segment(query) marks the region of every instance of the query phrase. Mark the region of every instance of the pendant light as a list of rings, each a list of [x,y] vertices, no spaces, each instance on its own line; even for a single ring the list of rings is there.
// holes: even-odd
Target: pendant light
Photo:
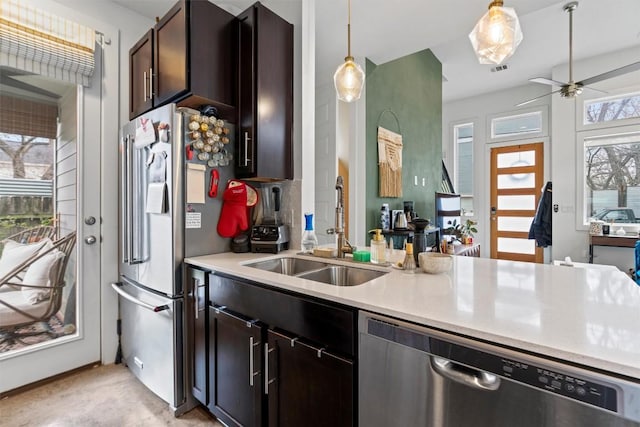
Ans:
[[[504,8],[502,0],[493,0],[489,5],[489,9],[476,25],[469,35],[474,50],[481,64],[500,64],[512,55],[522,40],[523,36],[518,18],[513,8]]]
[[[365,74],[360,65],[356,63],[351,55],[350,29],[351,7],[351,1],[348,0],[348,24],[347,28],[348,40],[348,52],[344,63],[339,66],[334,75],[334,82],[337,94],[339,100],[346,102],[352,102],[358,100],[361,95],[365,79]]]

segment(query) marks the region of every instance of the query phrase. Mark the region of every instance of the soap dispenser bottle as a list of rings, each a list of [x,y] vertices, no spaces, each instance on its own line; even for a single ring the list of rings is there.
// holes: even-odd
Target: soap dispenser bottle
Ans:
[[[311,213],[304,214],[305,218],[305,228],[302,235],[301,244],[301,248],[302,252],[307,253],[312,253],[314,249],[318,247],[318,240],[314,231],[313,226],[313,214]]]
[[[375,233],[372,238],[370,243],[371,261],[373,263],[380,264],[384,264],[387,262],[386,255],[386,242],[382,234],[382,229],[375,229],[370,231],[371,232]]]

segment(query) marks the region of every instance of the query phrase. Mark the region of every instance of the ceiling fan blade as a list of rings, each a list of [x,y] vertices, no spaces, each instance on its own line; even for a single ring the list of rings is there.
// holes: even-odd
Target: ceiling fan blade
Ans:
[[[529,79],[530,82],[543,84],[555,86],[563,86],[567,83],[564,83],[550,79],[549,79],[542,77],[537,77],[535,78]]]
[[[593,87],[589,86],[583,86],[583,89],[586,89],[597,92],[604,94],[608,94],[608,92],[603,90],[597,89]]]
[[[516,107],[523,106],[533,102],[544,97],[560,92],[561,91],[560,89],[543,95],[538,96],[523,102],[516,104]]]
[[[579,82],[578,83],[584,86],[615,77],[626,74],[631,72],[640,70],[640,61],[638,62],[632,63],[616,69],[585,79]]]

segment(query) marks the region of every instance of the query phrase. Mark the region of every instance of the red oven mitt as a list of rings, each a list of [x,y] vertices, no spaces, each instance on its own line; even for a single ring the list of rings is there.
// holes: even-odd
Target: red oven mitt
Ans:
[[[218,234],[223,237],[234,237],[242,231],[249,229],[247,210],[247,189],[245,184],[239,181],[232,181],[228,183],[223,195],[223,203],[217,227]]]

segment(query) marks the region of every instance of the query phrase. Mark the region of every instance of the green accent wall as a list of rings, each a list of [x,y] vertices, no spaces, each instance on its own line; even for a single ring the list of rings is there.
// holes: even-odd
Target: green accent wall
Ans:
[[[435,223],[435,211],[434,194],[440,187],[442,168],[442,65],[430,50],[425,50],[379,65],[367,60],[366,67],[366,231],[379,226],[380,209],[383,203],[389,203],[391,209],[403,209],[403,200],[414,200],[414,209],[421,218],[429,218]],[[388,109],[392,110],[398,118],[403,139],[403,169],[402,173],[403,191],[402,196],[397,198],[379,198],[379,184],[377,138],[377,126],[382,126],[394,132],[398,132],[398,126],[392,114],[385,113],[380,117],[382,112]],[[418,176],[418,185],[414,186],[414,176]],[[422,178],[425,178],[425,187],[422,186]]]

